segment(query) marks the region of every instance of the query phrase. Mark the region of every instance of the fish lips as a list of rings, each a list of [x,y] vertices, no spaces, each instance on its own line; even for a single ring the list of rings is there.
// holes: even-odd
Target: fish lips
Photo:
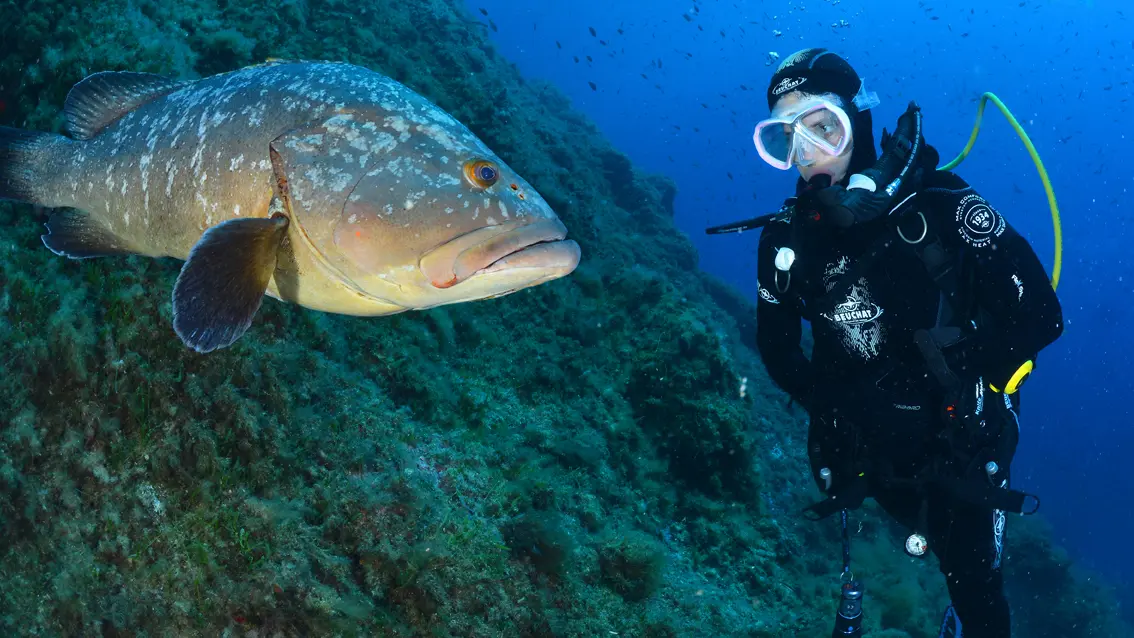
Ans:
[[[563,276],[573,271],[579,262],[581,253],[578,244],[572,240],[566,240],[567,230],[558,219],[541,219],[534,222],[505,224],[481,228],[455,238],[424,255],[420,261],[420,269],[436,289],[447,289],[476,276],[503,273],[515,274],[521,270],[531,270],[533,283]]]

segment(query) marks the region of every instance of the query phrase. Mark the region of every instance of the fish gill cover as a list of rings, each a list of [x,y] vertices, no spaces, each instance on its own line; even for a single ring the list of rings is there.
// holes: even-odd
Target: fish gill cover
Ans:
[[[25,2],[0,6],[0,89],[5,125],[60,131],[60,108],[71,85],[94,71],[129,69],[194,79],[276,57],[346,61],[380,71],[410,86],[464,123],[542,194],[582,246],[584,262],[572,276],[501,299],[373,320],[331,315],[266,300],[250,333],[231,347],[203,357],[183,347],[171,330],[170,295],[179,263],[135,257],[72,261],[55,256],[39,243],[45,211],[22,205],[0,205],[0,631],[5,635],[504,636],[814,636],[828,631],[839,566],[835,528],[800,522],[794,513],[813,496],[805,468],[801,417],[772,386],[751,349],[753,309],[739,294],[696,270],[696,253],[672,223],[673,184],[639,172],[550,86],[521,79],[456,0],[357,3],[280,0],[158,2],[113,0],[99,3]],[[1022,636],[1128,636],[1106,588],[1078,573],[1037,522],[1014,521],[1009,586]],[[927,636],[945,601],[935,566],[900,556],[898,535],[869,511],[854,534],[858,570],[870,575],[868,627],[876,637]]]

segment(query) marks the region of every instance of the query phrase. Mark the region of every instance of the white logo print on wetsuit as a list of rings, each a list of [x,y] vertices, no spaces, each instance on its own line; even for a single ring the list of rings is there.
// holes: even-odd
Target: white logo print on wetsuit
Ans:
[[[864,361],[878,358],[885,335],[884,326],[877,320],[883,313],[882,308],[875,303],[864,278],[860,278],[851,287],[844,301],[837,304],[832,313],[822,313],[823,317],[833,324],[845,351],[858,354]],[[834,286],[836,277],[847,272],[850,263],[848,258],[842,256],[834,262],[827,264],[823,278],[825,290],[829,292]]]

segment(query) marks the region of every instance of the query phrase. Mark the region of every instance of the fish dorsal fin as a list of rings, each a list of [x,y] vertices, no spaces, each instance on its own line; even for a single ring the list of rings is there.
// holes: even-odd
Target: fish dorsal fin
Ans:
[[[87,77],[75,85],[68,94],[64,106],[67,132],[76,140],[89,140],[111,124],[134,109],[186,86],[192,82],[154,74],[134,72],[99,72]]]

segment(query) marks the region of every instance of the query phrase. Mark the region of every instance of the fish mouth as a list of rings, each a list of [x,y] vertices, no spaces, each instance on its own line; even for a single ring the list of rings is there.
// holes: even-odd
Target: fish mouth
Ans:
[[[517,223],[481,228],[456,238],[422,256],[420,268],[434,287],[440,289],[450,288],[475,276],[531,269],[535,279],[546,279],[565,275],[573,271],[580,259],[579,245],[572,240],[566,240],[567,228],[557,219],[545,219],[521,225]]]
[[[537,269],[559,273],[559,277],[573,271],[580,261],[581,250],[576,241],[561,239],[560,240],[540,241],[509,254],[476,271],[473,276],[522,269]]]

